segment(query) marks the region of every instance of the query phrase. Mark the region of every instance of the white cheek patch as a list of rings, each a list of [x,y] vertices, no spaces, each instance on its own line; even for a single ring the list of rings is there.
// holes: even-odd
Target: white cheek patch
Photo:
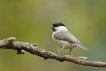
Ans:
[[[55,28],[57,29],[55,30],[60,31],[67,31],[67,28],[64,26],[60,26]]]

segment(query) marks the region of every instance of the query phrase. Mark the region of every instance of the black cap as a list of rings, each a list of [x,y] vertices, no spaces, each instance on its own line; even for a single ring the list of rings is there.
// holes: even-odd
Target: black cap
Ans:
[[[52,25],[54,27],[65,26],[63,23],[59,22],[55,23]]]

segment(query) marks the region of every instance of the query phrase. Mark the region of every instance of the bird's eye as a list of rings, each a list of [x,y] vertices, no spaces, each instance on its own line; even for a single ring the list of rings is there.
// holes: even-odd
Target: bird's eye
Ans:
[[[55,27],[56,27],[60,26],[57,24],[52,25]]]

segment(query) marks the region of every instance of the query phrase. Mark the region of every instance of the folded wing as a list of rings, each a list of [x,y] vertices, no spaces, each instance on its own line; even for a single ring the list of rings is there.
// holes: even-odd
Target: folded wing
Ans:
[[[60,31],[62,32],[55,33],[54,37],[59,40],[67,41],[71,43],[75,43],[75,45],[87,51],[91,51],[83,45],[80,41],[69,32],[67,31]]]

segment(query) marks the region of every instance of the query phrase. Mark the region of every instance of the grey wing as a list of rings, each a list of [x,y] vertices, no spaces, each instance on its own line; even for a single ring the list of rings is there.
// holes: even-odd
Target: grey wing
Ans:
[[[62,32],[55,33],[54,37],[59,40],[67,41],[71,43],[75,43],[75,45],[87,51],[91,51],[83,45],[80,41],[69,32],[67,31],[60,31]]]
[[[66,31],[60,31],[62,32],[55,33],[54,37],[59,40],[67,41],[71,43],[76,43],[80,42],[77,38],[73,36],[70,32]]]

